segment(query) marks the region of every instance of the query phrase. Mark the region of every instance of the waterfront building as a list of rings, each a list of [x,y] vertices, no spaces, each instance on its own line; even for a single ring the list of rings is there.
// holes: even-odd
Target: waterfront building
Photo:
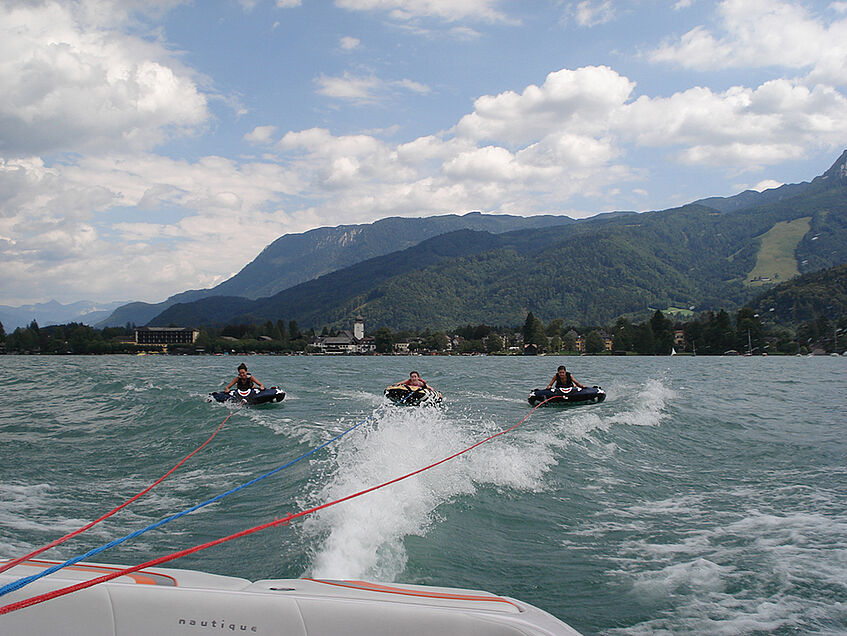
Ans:
[[[135,330],[135,343],[139,345],[164,346],[183,344],[193,344],[199,335],[199,330],[191,327],[137,327]]]

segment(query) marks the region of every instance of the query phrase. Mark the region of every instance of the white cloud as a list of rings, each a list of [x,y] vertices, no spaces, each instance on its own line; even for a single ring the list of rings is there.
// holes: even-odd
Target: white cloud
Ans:
[[[431,92],[430,86],[408,79],[404,79],[395,83],[396,86],[418,94],[426,94]]]
[[[612,113],[627,100],[635,84],[608,67],[586,67],[575,70],[564,69],[549,74],[542,86],[530,85],[520,94],[510,91],[494,96],[482,96],[475,101],[473,112],[463,117],[455,128],[457,136],[470,138],[478,141],[496,139],[504,142],[519,144],[541,138],[548,132],[567,128],[590,134],[604,131],[608,128]]]
[[[788,80],[772,80],[757,88],[733,87],[720,94],[703,87],[689,89],[666,98],[641,97],[621,111],[621,134],[635,140],[639,145],[682,148],[678,156],[686,163],[754,167],[802,156],[806,149],[834,145],[847,136],[847,121],[842,116],[847,108],[847,99],[832,88],[819,86],[812,89]]]
[[[443,172],[455,182],[468,180],[483,182],[508,182],[517,180],[520,176],[520,167],[517,163],[513,154],[502,147],[487,146],[462,153],[444,163]]]
[[[575,194],[599,194],[609,185],[632,176],[628,167],[613,164],[620,153],[614,136],[634,83],[605,67],[589,67],[575,71],[565,70],[550,74],[542,86],[530,86],[521,93],[510,92],[478,98],[473,112],[463,117],[454,129],[435,135],[429,135],[395,146],[365,135],[335,137],[326,128],[287,133],[276,147],[290,163],[296,155],[296,169],[301,181],[311,185],[303,194],[315,200],[315,210],[343,209],[353,218],[369,221],[387,214],[408,215],[432,214],[467,209],[510,209],[528,213],[558,209],[562,201]]]
[[[356,76],[346,73],[341,77],[320,76],[314,81],[318,86],[318,93],[332,98],[345,100],[360,104],[370,104],[381,101],[387,98],[398,89],[419,94],[429,93],[431,89],[426,85],[407,78],[396,81],[385,81],[372,75],[366,76]]]
[[[151,155],[135,155],[82,158],[77,164],[48,167],[39,159],[0,162],[0,189],[4,194],[0,224],[0,235],[11,239],[0,243],[0,259],[17,273],[4,283],[4,299],[33,300],[33,291],[43,289],[45,280],[62,280],[62,284],[49,293],[66,301],[85,296],[121,298],[131,289],[135,299],[162,300],[163,289],[173,291],[217,283],[222,273],[238,270],[267,244],[268,237],[309,228],[279,208],[279,198],[302,188],[295,175],[272,163],[240,163],[218,157],[206,157],[194,164]],[[180,210],[176,216],[161,217],[159,210]]]
[[[302,5],[302,0],[276,0],[276,6],[279,8],[291,8],[298,7]]]
[[[802,146],[789,143],[746,143],[734,142],[719,144],[712,144],[706,142],[685,148],[678,152],[678,157],[681,162],[692,165],[710,165],[722,167],[736,166],[751,169],[758,169],[765,165],[775,164],[786,159],[801,157],[804,151]]]
[[[464,20],[476,20],[488,22],[511,22],[508,18],[495,7],[501,4],[500,0],[463,0],[459,2],[455,0],[335,0],[335,4],[340,7],[351,10],[368,11],[384,11],[389,13],[393,18],[401,20],[411,20],[417,18],[436,18],[450,22]]]
[[[449,32],[453,37],[459,40],[469,41],[479,39],[482,35],[479,31],[465,25],[461,25],[452,27]]]
[[[475,144],[468,142],[461,146],[455,142],[446,142],[441,135],[428,135],[409,142],[400,144],[397,148],[398,159],[413,164],[425,163],[439,160],[443,161],[453,156],[458,152],[462,152],[475,148]]]
[[[295,153],[298,159],[294,168],[301,183],[308,184],[300,193],[321,198],[325,192],[346,192],[350,189],[372,189],[390,183],[414,180],[415,172],[397,160],[397,153],[391,146],[371,136],[363,135],[333,136],[328,130],[317,128],[298,132],[289,132],[282,138],[277,146],[280,151]]]
[[[360,40],[354,37],[347,36],[340,38],[340,47],[344,50],[348,51],[356,49],[360,46]]]
[[[769,0],[723,0],[717,8],[724,35],[717,35],[702,25],[693,28],[676,41],[667,42],[649,54],[652,61],[673,63],[683,67],[706,71],[727,68],[756,68],[780,66],[792,69],[807,69],[813,81],[824,81],[839,85],[847,84],[847,19],[828,20],[828,16],[812,13],[801,4]]]
[[[6,4],[0,7],[0,85],[4,88],[0,105],[0,149],[6,156],[122,147],[128,149],[149,149],[171,135],[201,126],[209,116],[206,100],[189,73],[159,44],[124,34],[99,22],[90,23],[94,3],[77,4],[39,3]]]
[[[784,183],[777,181],[768,179],[759,182],[750,189],[760,192],[770,189],[781,187]]]
[[[356,77],[346,73],[341,77],[320,76],[315,81],[318,86],[318,92],[323,95],[334,98],[366,103],[375,101],[377,97],[377,92],[382,88],[383,84],[379,79],[373,76]]]
[[[250,143],[259,144],[266,144],[270,143],[272,137],[276,131],[276,126],[270,125],[266,125],[264,126],[256,126],[251,132],[244,135],[244,139]]]
[[[610,0],[585,0],[568,6],[567,12],[575,21],[579,26],[586,27],[590,27],[595,26],[609,22],[615,18],[616,16],[613,4]]]

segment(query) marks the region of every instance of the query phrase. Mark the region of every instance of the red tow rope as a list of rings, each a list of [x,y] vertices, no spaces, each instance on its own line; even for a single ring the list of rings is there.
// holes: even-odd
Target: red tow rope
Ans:
[[[143,569],[156,566],[247,535],[277,526],[289,524],[292,520],[358,497],[406,479],[447,462],[497,437],[512,431],[523,423],[541,406],[554,398],[549,398],[539,403],[516,424],[509,428],[494,434],[450,456],[424,467],[396,478],[333,501],[298,512],[215,540],[173,553],[93,579],[62,588],[0,607],[0,615],[8,613],[34,605],[136,572]]]
[[[97,519],[80,528],[53,541],[48,544],[25,555],[0,565],[0,573],[1,573],[20,563],[40,554],[45,551],[60,544],[69,539],[80,534],[113,515],[134,501],[146,494],[175,471],[190,458],[211,442],[211,441],[235,412],[231,412],[221,423],[208,439],[191,453],[186,456],[165,474],[145,489],[123,503]]]

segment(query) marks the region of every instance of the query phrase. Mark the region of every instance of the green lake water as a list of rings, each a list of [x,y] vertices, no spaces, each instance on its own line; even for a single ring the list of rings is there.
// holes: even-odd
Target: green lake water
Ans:
[[[545,385],[561,362],[583,383],[603,385],[609,396],[603,404],[535,411],[520,427],[430,471],[279,527],[185,557],[167,565],[256,579],[319,576],[464,587],[517,597],[547,610],[586,634],[744,634],[847,633],[847,358],[578,357],[167,357],[163,356],[33,357],[3,356],[0,374],[7,394],[0,409],[0,558],[20,555],[84,524],[146,487],[207,438],[231,411],[236,411],[212,442],[148,495],[90,531],[45,554],[44,558],[67,559],[205,500],[283,464],[364,420],[359,428],[305,460],[241,492],[99,555],[96,561],[131,565],[217,538],[387,481],[442,459],[520,421],[529,413],[528,390]],[[230,380],[242,359],[265,385],[280,385],[288,394],[283,404],[247,409],[205,402],[206,395]],[[384,402],[381,389],[416,369],[447,398],[439,408],[391,407]]]

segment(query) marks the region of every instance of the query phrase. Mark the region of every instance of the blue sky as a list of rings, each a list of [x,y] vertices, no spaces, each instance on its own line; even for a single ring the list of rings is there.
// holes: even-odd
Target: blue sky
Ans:
[[[233,275],[279,235],[330,225],[370,222],[388,216],[424,216],[475,211],[524,215],[553,213],[583,218],[603,211],[664,209],[701,198],[807,180],[828,169],[847,144],[847,2],[784,2],[777,0],[582,1],[540,0],[85,0],[48,2],[0,0],[0,252],[4,269],[0,305],[16,305],[47,301],[161,300],[185,289],[209,287]]]

